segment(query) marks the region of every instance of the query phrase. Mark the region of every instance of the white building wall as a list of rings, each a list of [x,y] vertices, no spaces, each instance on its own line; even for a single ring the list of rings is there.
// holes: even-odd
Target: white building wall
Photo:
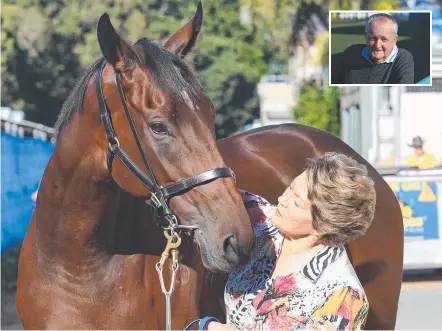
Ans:
[[[377,113],[374,111],[377,107],[377,90],[370,87],[347,87],[343,89],[345,94],[341,99],[341,136],[343,140],[365,158],[371,162],[375,161],[377,152],[373,147],[377,144],[376,133],[378,130],[376,117]]]
[[[292,115],[292,109],[296,103],[293,80],[289,76],[279,75],[271,75],[262,77],[257,89],[260,102],[260,117],[259,121],[261,125],[269,125],[293,122]]]
[[[342,139],[370,162],[374,164],[381,160],[392,159],[392,165],[401,165],[405,159],[412,151],[407,145],[413,137],[419,135],[423,137],[426,142],[424,148],[435,155],[438,159],[442,161],[442,92],[434,91],[439,81],[436,81],[435,87],[417,87],[407,88],[402,86],[386,87],[366,87],[352,88],[351,93],[344,95],[341,101],[341,115]],[[426,92],[416,92],[421,90]]]
[[[407,155],[411,153],[411,149],[407,145],[411,140],[413,136],[419,135],[426,141],[424,147],[426,151],[435,155],[439,160],[442,159],[442,93],[404,93],[401,97],[402,102],[400,128],[401,135],[400,139],[400,153],[402,161]]]

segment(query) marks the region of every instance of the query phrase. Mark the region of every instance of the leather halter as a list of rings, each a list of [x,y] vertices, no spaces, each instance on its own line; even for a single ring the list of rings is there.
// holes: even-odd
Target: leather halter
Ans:
[[[178,224],[178,219],[168,205],[170,198],[183,194],[195,187],[209,183],[219,178],[226,178],[231,177],[236,180],[235,175],[231,169],[226,167],[213,169],[182,180],[164,187],[159,184],[155,177],[139,139],[133,119],[128,107],[121,82],[121,72],[115,69],[116,83],[123,107],[139,151],[141,155],[148,173],[142,171],[124,150],[120,145],[119,141],[113,127],[111,115],[106,103],[103,93],[102,84],[102,73],[107,62],[104,60],[96,74],[96,90],[102,123],[106,132],[108,142],[107,163],[108,172],[112,173],[112,165],[113,159],[116,155],[120,160],[138,179],[138,180],[152,192],[152,199],[156,206],[156,218],[157,222],[161,219],[166,219],[173,229],[194,229],[198,227],[194,226],[186,226]]]

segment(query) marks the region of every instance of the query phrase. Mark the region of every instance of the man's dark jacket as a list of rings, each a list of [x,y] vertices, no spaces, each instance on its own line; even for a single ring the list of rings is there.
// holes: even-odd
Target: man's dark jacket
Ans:
[[[331,84],[414,84],[414,62],[413,55],[408,51],[398,47],[398,52],[394,61],[390,63],[372,64],[367,58],[362,55],[362,51],[367,45],[360,44],[350,46],[342,53],[332,55],[331,64]]]

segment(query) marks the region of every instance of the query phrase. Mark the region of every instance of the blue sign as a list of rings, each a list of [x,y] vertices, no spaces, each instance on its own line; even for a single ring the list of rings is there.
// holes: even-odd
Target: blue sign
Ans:
[[[10,247],[14,247],[24,239],[35,205],[35,196],[45,168],[53,151],[54,147],[53,143],[32,138],[22,138],[1,132],[1,145],[2,149],[1,156],[1,252]]]
[[[425,239],[438,239],[440,235],[438,223],[438,199],[437,184],[434,182],[414,181],[408,182],[394,182],[389,184],[399,201],[402,212],[404,224],[404,233],[405,237],[411,237]]]

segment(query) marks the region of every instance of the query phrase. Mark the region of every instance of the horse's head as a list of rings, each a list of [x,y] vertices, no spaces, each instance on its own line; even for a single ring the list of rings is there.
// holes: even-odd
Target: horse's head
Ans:
[[[122,148],[141,171],[150,174],[141,155],[144,153],[155,177],[152,181],[163,187],[210,170],[225,167],[214,136],[214,106],[210,99],[202,90],[195,73],[183,60],[195,43],[202,26],[202,8],[200,3],[195,15],[162,45],[156,41],[142,39],[131,47],[116,33],[106,13],[100,18],[97,31],[98,39],[105,61],[96,77],[101,86],[93,85],[99,99],[109,113],[111,121],[107,134],[110,150]],[[211,179],[195,187],[191,182],[185,190],[170,198],[170,208],[179,218],[180,224],[197,226],[196,236],[199,243],[204,265],[214,271],[229,271],[247,261],[253,242],[254,234],[241,198],[232,177],[224,171],[223,178]],[[150,198],[153,190],[141,182],[117,154],[108,162],[112,177],[123,190],[140,197]],[[109,139],[109,130],[113,131],[117,139]],[[131,116],[134,128],[129,124]],[[100,135],[105,143],[105,135]]]

